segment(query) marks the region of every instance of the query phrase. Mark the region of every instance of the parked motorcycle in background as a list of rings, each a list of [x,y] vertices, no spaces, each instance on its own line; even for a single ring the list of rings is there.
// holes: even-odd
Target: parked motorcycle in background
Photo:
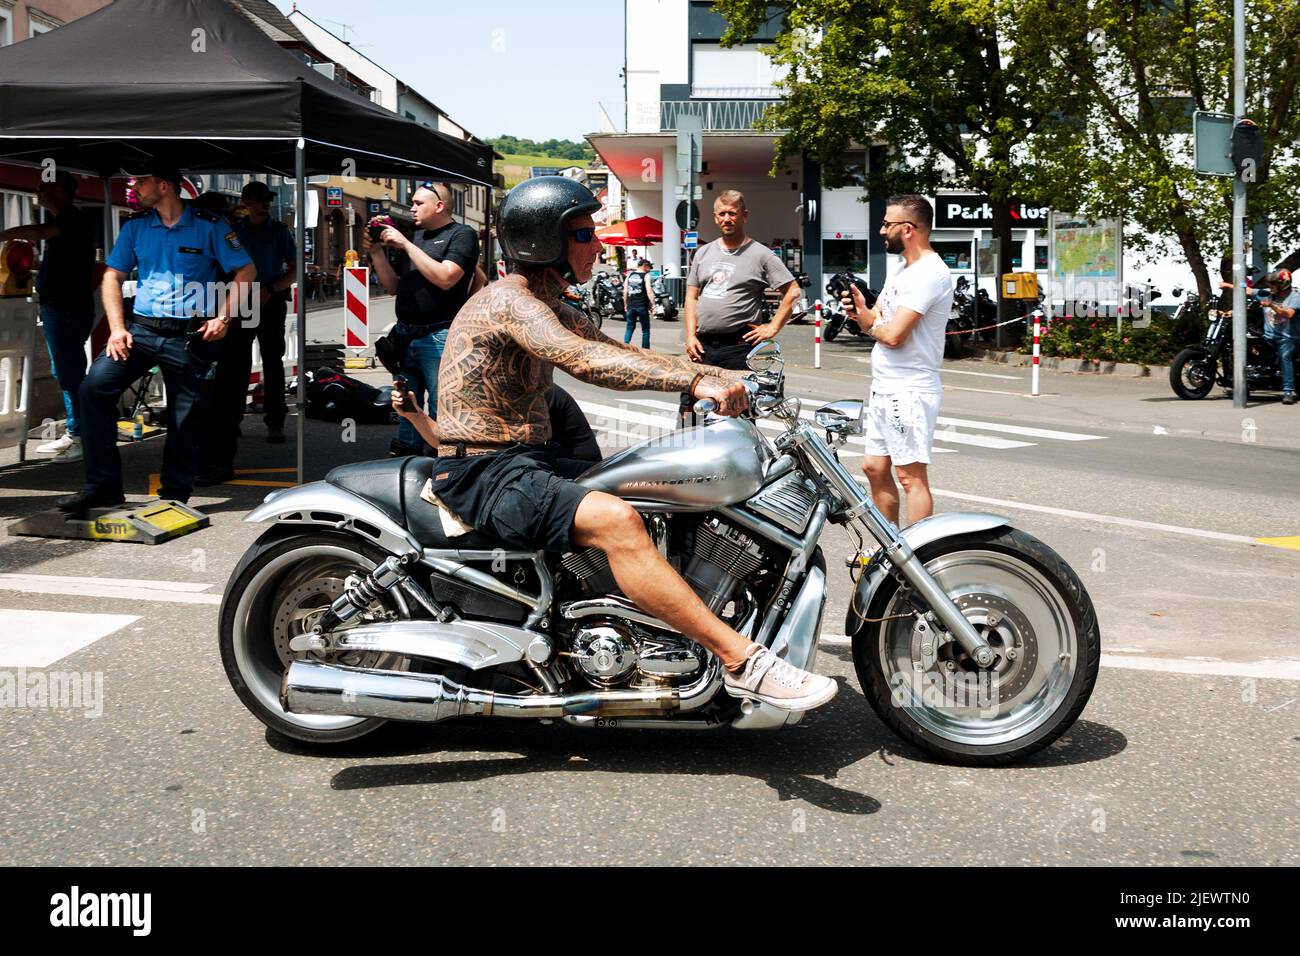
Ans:
[[[624,315],[623,290],[623,278],[619,273],[599,272],[593,281],[592,292],[593,307],[602,319]]]
[[[672,296],[667,291],[662,276],[657,276],[653,279],[651,287],[655,300],[654,317],[666,321],[676,321],[678,317],[678,307]]]
[[[842,297],[847,294],[850,286],[856,286],[862,294],[868,308],[873,307],[878,297],[878,292],[870,288],[864,280],[849,272],[841,272],[833,275],[826,285],[827,300],[823,305],[823,338],[828,342],[833,342],[844,329],[859,337],[872,341],[855,321],[850,320],[841,307]]]
[[[590,318],[599,329],[602,324],[602,317],[593,306],[591,295],[587,289],[582,286],[574,284],[567,287],[564,293],[564,299],[566,303]]]
[[[750,413],[648,439],[588,469],[578,483],[623,498],[641,514],[651,539],[714,613],[735,629],[799,668],[814,669],[827,597],[827,563],[819,545],[828,523],[845,526],[858,540],[846,563],[854,589],[844,626],[859,684],[876,714],[893,731],[924,752],[956,764],[999,765],[1018,761],[1050,744],[1075,724],[1099,675],[1100,639],[1096,612],[1081,580],[1059,555],[1000,516],[942,512],[900,531],[885,519],[835,451],[864,428],[862,401],[834,401],[805,418],[799,399],[785,396],[781,348],[769,340],[748,354]],[[803,715],[725,692],[721,662],[703,647],[637,607],[618,590],[603,552],[588,548],[564,554],[508,550],[477,531],[447,539],[437,509],[419,499],[437,459],[417,457],[340,466],[320,481],[273,493],[244,520],[269,524],[232,573],[224,594],[218,631],[222,661],[235,693],[257,718],[280,734],[320,745],[364,737],[389,719],[433,722],[468,715],[524,718],[591,728],[774,729],[798,723]],[[832,708],[820,718],[844,720],[853,708]],[[757,428],[758,417],[781,424],[775,433]],[[694,408],[703,417],[717,409],[706,399]]]
[[[1187,401],[1206,398],[1217,384],[1230,393],[1233,387],[1233,333],[1231,312],[1210,310],[1208,314],[1209,323],[1203,341],[1180,351],[1170,366],[1169,378],[1171,387],[1177,396]],[[1265,314],[1261,306],[1261,295],[1267,296],[1269,290],[1265,288],[1256,291],[1247,301],[1247,339],[1246,378],[1247,392],[1262,390],[1281,391],[1280,359],[1275,345],[1264,337]],[[1195,314],[1199,311],[1199,297],[1190,293],[1180,307],[1180,313]],[[1300,374],[1300,352],[1293,356],[1293,363]]]

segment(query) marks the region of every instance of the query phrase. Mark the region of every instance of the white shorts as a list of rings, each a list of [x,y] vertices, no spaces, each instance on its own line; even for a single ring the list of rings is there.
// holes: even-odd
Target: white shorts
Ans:
[[[872,390],[866,412],[865,456],[889,456],[894,466],[916,463],[930,463],[934,436],[942,398],[942,393],[915,391],[880,392]]]

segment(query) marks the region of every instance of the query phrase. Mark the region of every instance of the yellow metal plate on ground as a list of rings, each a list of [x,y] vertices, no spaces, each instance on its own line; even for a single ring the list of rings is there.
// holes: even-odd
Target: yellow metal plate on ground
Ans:
[[[197,524],[198,519],[170,503],[166,503],[161,505],[136,512],[136,517],[164,531],[171,531],[191,525]]]

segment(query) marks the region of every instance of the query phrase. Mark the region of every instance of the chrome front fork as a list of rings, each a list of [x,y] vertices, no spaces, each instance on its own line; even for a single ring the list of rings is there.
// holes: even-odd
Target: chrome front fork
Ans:
[[[825,442],[815,433],[810,425],[802,422],[776,441],[778,449],[800,448],[829,481],[833,488],[848,505],[846,517],[859,521],[882,546],[886,557],[913,587],[943,625],[979,667],[990,667],[994,661],[994,652],[925,568],[896,527],[881,514],[862,487],[839,461]]]

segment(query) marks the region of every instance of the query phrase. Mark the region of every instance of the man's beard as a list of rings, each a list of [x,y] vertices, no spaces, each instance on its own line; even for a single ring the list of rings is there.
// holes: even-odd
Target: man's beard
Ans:
[[[901,254],[904,250],[904,244],[902,240],[896,237],[887,235],[884,241],[885,251],[889,254]]]

